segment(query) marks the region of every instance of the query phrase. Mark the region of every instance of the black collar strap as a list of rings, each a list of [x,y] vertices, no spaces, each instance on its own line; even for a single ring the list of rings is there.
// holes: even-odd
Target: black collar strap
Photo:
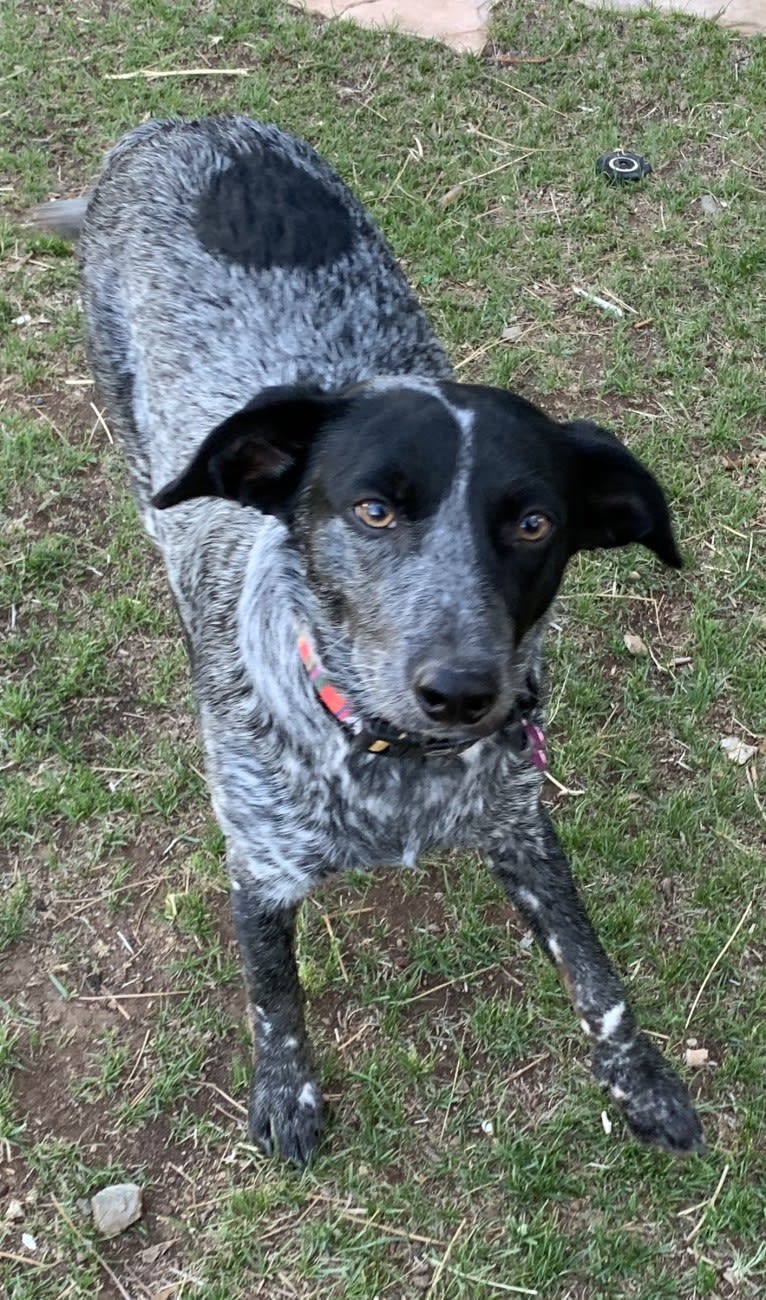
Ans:
[[[303,632],[298,638],[298,652],[314,689],[322,704],[342,726],[353,733],[357,747],[371,753],[392,756],[447,757],[463,753],[478,743],[478,738],[432,738],[396,729],[381,719],[361,720],[354,714],[348,701],[330,681],[308,635]],[[512,710],[499,730],[509,733],[510,745],[520,753],[527,751],[531,764],[541,771],[547,767],[544,733],[538,725],[529,721],[529,714],[537,709],[539,701],[536,685],[530,676],[526,684],[526,691],[518,695]]]

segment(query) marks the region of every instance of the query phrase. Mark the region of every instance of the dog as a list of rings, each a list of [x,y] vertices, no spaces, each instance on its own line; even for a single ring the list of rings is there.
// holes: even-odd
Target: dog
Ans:
[[[248,1116],[250,1136],[265,1151],[302,1165],[313,1155],[323,1126],[323,1102],[307,1032],[294,950],[295,910],[313,887],[342,869],[416,863],[422,852],[443,847],[478,850],[558,971],[592,1051],[592,1070],[640,1139],[676,1153],[702,1149],[702,1129],[684,1083],[636,1024],[624,991],[593,930],[540,795],[545,765],[542,644],[548,614],[570,557],[581,550],[641,543],[669,566],[681,565],[665,498],[655,478],[610,432],[583,420],[559,423],[511,392],[455,381],[449,361],[384,239],[362,205],[310,146],[276,128],[233,115],[194,120],[149,120],[116,143],[87,199],[45,205],[39,223],[78,241],[87,345],[94,378],[125,453],[138,512],[162,555],[186,639],[213,809],[225,836],[232,904],[255,1034]]]

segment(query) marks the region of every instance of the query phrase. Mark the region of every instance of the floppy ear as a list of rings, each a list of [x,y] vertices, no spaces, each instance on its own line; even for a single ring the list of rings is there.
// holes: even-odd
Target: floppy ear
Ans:
[[[646,546],[668,565],[680,568],[683,562],[674,538],[667,504],[662,490],[654,477],[611,432],[585,421],[575,421],[563,426],[574,448],[573,521],[573,550],[621,546],[636,542]]]
[[[318,389],[286,385],[269,388],[217,426],[205,439],[184,471],[154,495],[151,505],[161,510],[200,497],[218,497],[253,506],[267,513],[279,514],[300,482],[313,442],[322,423],[340,413],[346,404],[341,397],[324,394]]]

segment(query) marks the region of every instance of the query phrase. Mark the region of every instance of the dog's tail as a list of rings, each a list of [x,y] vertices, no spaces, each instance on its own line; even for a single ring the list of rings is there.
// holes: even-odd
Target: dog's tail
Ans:
[[[87,207],[88,201],[86,197],[77,199],[54,200],[40,205],[33,210],[29,218],[30,224],[39,229],[54,234],[63,239],[76,242],[80,235]]]

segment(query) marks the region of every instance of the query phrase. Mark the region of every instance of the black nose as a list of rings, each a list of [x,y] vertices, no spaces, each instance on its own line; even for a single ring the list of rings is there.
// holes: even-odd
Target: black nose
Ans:
[[[497,700],[498,682],[494,673],[490,671],[456,669],[440,666],[429,666],[420,670],[415,680],[414,688],[420,706],[431,720],[448,726],[457,724],[470,725],[480,722],[489,712]]]

